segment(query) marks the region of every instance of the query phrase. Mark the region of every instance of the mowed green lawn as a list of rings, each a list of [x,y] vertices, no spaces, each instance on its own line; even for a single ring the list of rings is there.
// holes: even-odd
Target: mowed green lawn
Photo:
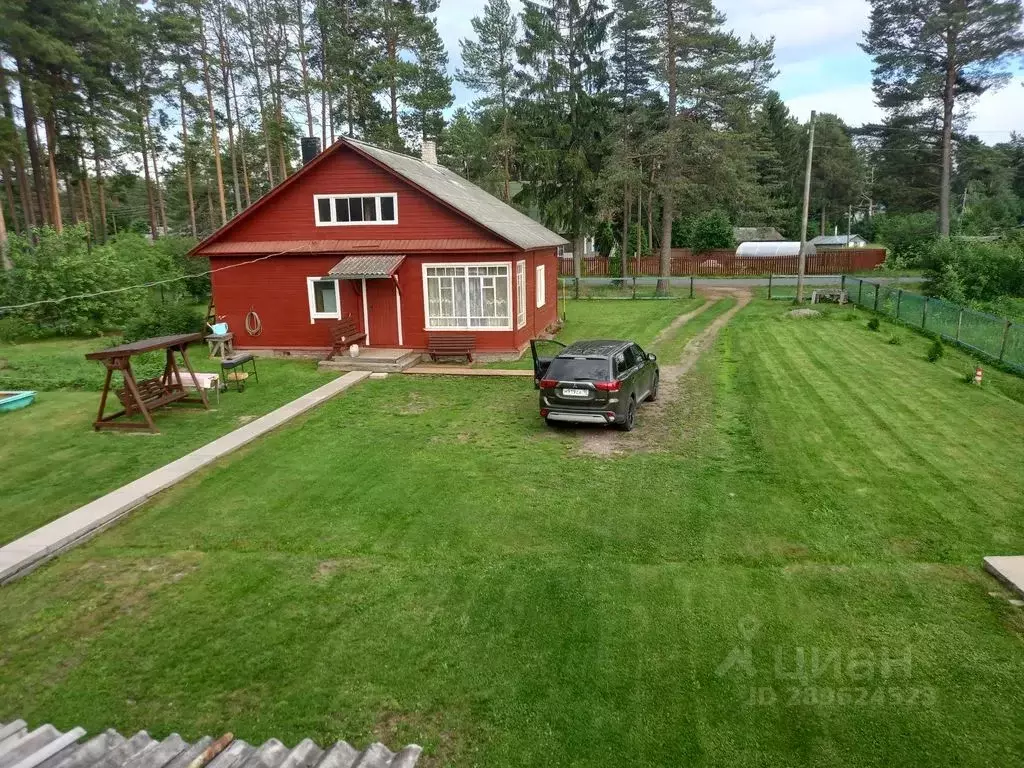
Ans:
[[[676,425],[666,450],[600,457],[583,453],[578,432],[543,427],[529,383],[520,380],[396,377],[366,383],[163,495],[110,531],[0,592],[0,720],[20,716],[32,721],[195,737],[228,729],[245,739],[419,742],[427,748],[426,764],[485,765],[965,766],[1020,765],[1022,760],[1024,614],[979,566],[983,554],[1023,552],[1024,412],[1014,381],[993,372],[980,390],[959,381],[967,361],[952,353],[934,366],[924,360],[925,341],[900,330],[904,344],[887,345],[892,326],[872,334],[852,309],[807,322],[781,318],[787,306],[757,300],[738,314],[685,383],[684,400],[668,410]]]
[[[212,392],[212,410],[179,406],[159,410],[153,415],[160,435],[93,432],[105,372],[101,363],[85,360],[85,353],[111,345],[111,339],[57,340],[18,344],[0,344],[0,389],[38,389],[37,402],[25,409],[0,415],[0,546],[185,454],[331,380],[337,374],[318,372],[314,362],[267,359],[257,360],[259,380],[238,393],[234,388],[221,394],[219,403]],[[219,371],[219,361],[209,359],[205,345],[191,349],[190,358],[196,370]],[[158,354],[144,361],[140,375],[157,375],[163,366]],[[112,393],[107,406],[108,414],[121,406]]]

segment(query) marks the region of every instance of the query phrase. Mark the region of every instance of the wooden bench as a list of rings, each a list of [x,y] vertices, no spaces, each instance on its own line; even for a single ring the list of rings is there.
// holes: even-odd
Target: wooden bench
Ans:
[[[160,376],[136,381],[136,388],[143,405],[148,409],[153,409],[184,398],[187,393],[182,389],[166,389]],[[127,415],[131,415],[138,411],[137,405],[127,386],[116,390],[116,394],[123,406]]]
[[[331,327],[332,347],[330,352],[326,360],[331,360],[334,356],[347,350],[349,346],[366,338],[366,333],[358,330],[358,326],[352,316],[347,316]]]
[[[469,336],[462,334],[449,334],[433,333],[428,335],[428,353],[432,361],[440,357],[460,357],[465,356],[470,363],[474,360],[472,354],[475,347],[475,336]]]

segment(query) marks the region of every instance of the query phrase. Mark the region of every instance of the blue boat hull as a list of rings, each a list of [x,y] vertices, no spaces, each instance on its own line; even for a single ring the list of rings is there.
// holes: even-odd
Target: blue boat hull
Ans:
[[[5,393],[0,393],[0,412],[6,412],[15,410],[26,407],[34,402],[36,392],[32,391],[21,391],[23,392]]]

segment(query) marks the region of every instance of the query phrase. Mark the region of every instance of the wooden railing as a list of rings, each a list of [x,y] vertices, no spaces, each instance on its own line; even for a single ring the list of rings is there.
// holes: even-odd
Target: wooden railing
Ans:
[[[796,274],[798,270],[798,256],[757,257],[737,257],[734,250],[717,250],[695,255],[688,249],[672,249],[670,276],[757,276],[773,274]],[[885,261],[885,249],[856,248],[852,249],[819,250],[817,254],[806,257],[806,274],[813,275],[838,274],[871,270]],[[660,275],[660,257],[655,257],[630,258],[624,273],[629,276],[656,277]],[[610,271],[610,260],[599,256],[591,256],[581,260],[581,277],[610,277],[621,276]],[[561,257],[559,261],[559,276],[574,277],[572,257]]]

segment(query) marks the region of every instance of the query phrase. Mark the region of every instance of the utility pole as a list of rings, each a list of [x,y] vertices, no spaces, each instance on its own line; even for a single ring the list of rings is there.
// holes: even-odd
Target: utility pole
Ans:
[[[812,110],[810,116],[809,142],[805,175],[800,249],[798,262],[799,266],[796,299],[797,303],[802,303],[804,294],[804,282],[806,267],[807,234],[809,213],[811,180],[815,122],[816,112]]]

